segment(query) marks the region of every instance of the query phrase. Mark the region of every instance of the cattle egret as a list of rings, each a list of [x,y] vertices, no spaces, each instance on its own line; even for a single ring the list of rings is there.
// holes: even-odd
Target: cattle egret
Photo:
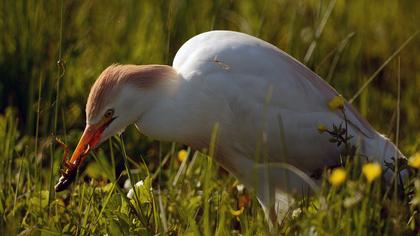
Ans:
[[[311,174],[316,170],[339,164],[340,147],[329,141],[330,136],[319,131],[344,123],[344,113],[333,109],[329,106],[342,106],[348,121],[348,134],[354,137],[349,141],[360,148],[358,152],[376,162],[383,163],[396,156],[402,156],[394,144],[380,134],[348,103],[339,99],[334,100],[339,94],[321,78],[302,64],[284,52],[269,43],[243,33],[227,31],[211,31],[196,36],[187,41],[178,51],[171,66],[163,65],[112,65],[104,70],[91,88],[86,107],[86,128],[69,162],[72,167],[76,167],[82,163],[88,151],[112,136],[124,130],[128,125],[133,124],[144,134],[158,140],[175,142],[188,145],[198,150],[209,147],[211,136],[217,126],[217,141],[214,159],[247,186],[255,189],[257,197],[267,215],[285,209],[289,203],[288,196],[301,193],[309,184]],[[69,173],[61,178],[55,190],[60,191],[69,184]]]

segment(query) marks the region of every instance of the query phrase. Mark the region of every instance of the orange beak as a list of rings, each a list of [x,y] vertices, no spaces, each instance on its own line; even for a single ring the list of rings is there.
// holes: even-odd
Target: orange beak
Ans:
[[[74,151],[70,160],[70,163],[74,164],[79,165],[84,161],[84,158],[88,153],[91,149],[95,148],[98,143],[99,142],[103,132],[105,129],[115,118],[105,118],[96,124],[86,125],[85,129],[83,133],[75,150]]]
[[[75,150],[74,151],[70,160],[70,163],[80,165],[83,161],[83,156],[87,156],[86,155],[89,151],[91,149],[95,147],[99,141],[103,131],[106,127],[107,126],[99,124],[96,124],[92,125],[87,125],[83,133]]]

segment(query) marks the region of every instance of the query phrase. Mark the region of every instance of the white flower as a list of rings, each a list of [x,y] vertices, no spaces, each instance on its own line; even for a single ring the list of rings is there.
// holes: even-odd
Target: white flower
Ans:
[[[296,208],[298,209],[293,210],[292,214],[292,218],[296,218],[299,217],[302,212],[301,208]]]
[[[236,187],[239,194],[242,194],[245,187],[243,184],[238,184]]]
[[[144,184],[143,180],[138,181],[135,185],[135,187],[139,187],[144,185]]]
[[[132,186],[129,178],[127,178],[127,179],[124,183],[123,188],[126,190],[128,190],[132,188]]]
[[[127,198],[132,199],[134,195],[134,193],[133,189],[130,189],[128,193],[127,194]]]
[[[134,191],[132,187],[127,194],[127,198],[132,199],[134,195]],[[139,181],[134,185],[136,189],[137,188],[141,186],[143,186],[144,182],[141,180]],[[126,188],[126,186],[127,180],[124,184],[124,188]],[[131,185],[129,182],[130,186],[129,184],[127,188],[129,188]]]

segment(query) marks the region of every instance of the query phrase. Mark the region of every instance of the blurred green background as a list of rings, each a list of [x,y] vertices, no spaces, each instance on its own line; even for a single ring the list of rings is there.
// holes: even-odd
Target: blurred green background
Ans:
[[[397,113],[397,99],[398,77],[401,81],[399,145],[407,157],[420,148],[420,59],[419,55],[420,43],[418,32],[420,23],[420,1],[410,0],[353,0],[307,1],[285,0],[231,0],[197,1],[190,0],[50,1],[3,0],[0,4],[0,156],[1,166],[8,169],[0,179],[4,192],[0,196],[0,212],[5,204],[13,205],[7,194],[15,194],[15,182],[7,180],[19,168],[27,168],[27,178],[23,179],[22,192],[32,191],[30,184],[34,181],[39,194],[58,179],[58,172],[61,162],[62,150],[52,146],[52,133],[60,136],[70,147],[74,147],[84,126],[84,106],[91,86],[102,70],[113,63],[150,64],[170,64],[180,46],[190,38],[202,32],[217,29],[241,31],[268,41],[301,61],[330,83],[349,100],[358,90],[387,60],[391,59],[353,103],[376,129],[395,140]],[[152,172],[157,168],[160,143],[144,138],[133,128],[128,128],[125,137],[127,153],[144,156],[146,161],[156,164],[149,166]],[[397,55],[391,57],[411,36],[411,39]],[[26,210],[22,210],[19,220],[24,222]],[[3,220],[1,225],[14,221]],[[98,152],[99,157],[105,156],[103,152]],[[31,163],[35,168],[25,167]]]

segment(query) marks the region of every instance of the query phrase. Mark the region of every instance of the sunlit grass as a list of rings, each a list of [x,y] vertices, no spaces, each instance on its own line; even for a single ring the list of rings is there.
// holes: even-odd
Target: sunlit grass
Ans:
[[[255,198],[251,189],[239,190],[238,182],[214,163],[211,158],[198,152],[190,153],[191,157],[182,161],[176,158],[178,154],[177,149],[161,147],[160,151],[167,160],[152,173],[140,157],[135,166],[130,164],[132,158],[127,155],[123,139],[115,136],[110,143],[112,156],[123,159],[123,170],[116,175],[112,158],[100,151],[93,155],[95,168],[87,168],[70,189],[56,195],[53,199],[49,199],[48,185],[42,186],[42,182],[32,178],[38,165],[30,165],[30,153],[2,161],[4,170],[1,174],[2,188],[0,212],[3,216],[2,229],[5,233],[12,234],[24,231],[28,233],[71,234],[89,235],[94,234],[139,234],[153,235],[159,232],[166,232],[170,234],[200,234],[207,231],[209,235],[224,235],[229,234],[260,235],[269,234],[269,228],[258,202]],[[315,231],[321,234],[334,234],[343,233],[349,235],[384,234],[397,235],[415,233],[418,226],[418,207],[420,196],[419,172],[413,167],[404,191],[395,199],[389,190],[392,186],[379,178],[377,166],[373,164],[362,164],[358,158],[339,171],[346,173],[344,178],[340,177],[340,183],[334,182],[328,183],[328,178],[336,178],[336,169],[332,173],[324,172],[324,179],[320,193],[298,200],[283,220],[280,227],[274,227],[276,233],[293,233],[308,234]],[[1,117],[1,126],[7,141],[0,151],[7,154],[21,145],[13,145],[17,132],[12,113],[8,113]],[[133,188],[124,181],[132,183],[142,182],[131,195],[127,197],[128,190]],[[179,172],[183,164],[183,171]]]

